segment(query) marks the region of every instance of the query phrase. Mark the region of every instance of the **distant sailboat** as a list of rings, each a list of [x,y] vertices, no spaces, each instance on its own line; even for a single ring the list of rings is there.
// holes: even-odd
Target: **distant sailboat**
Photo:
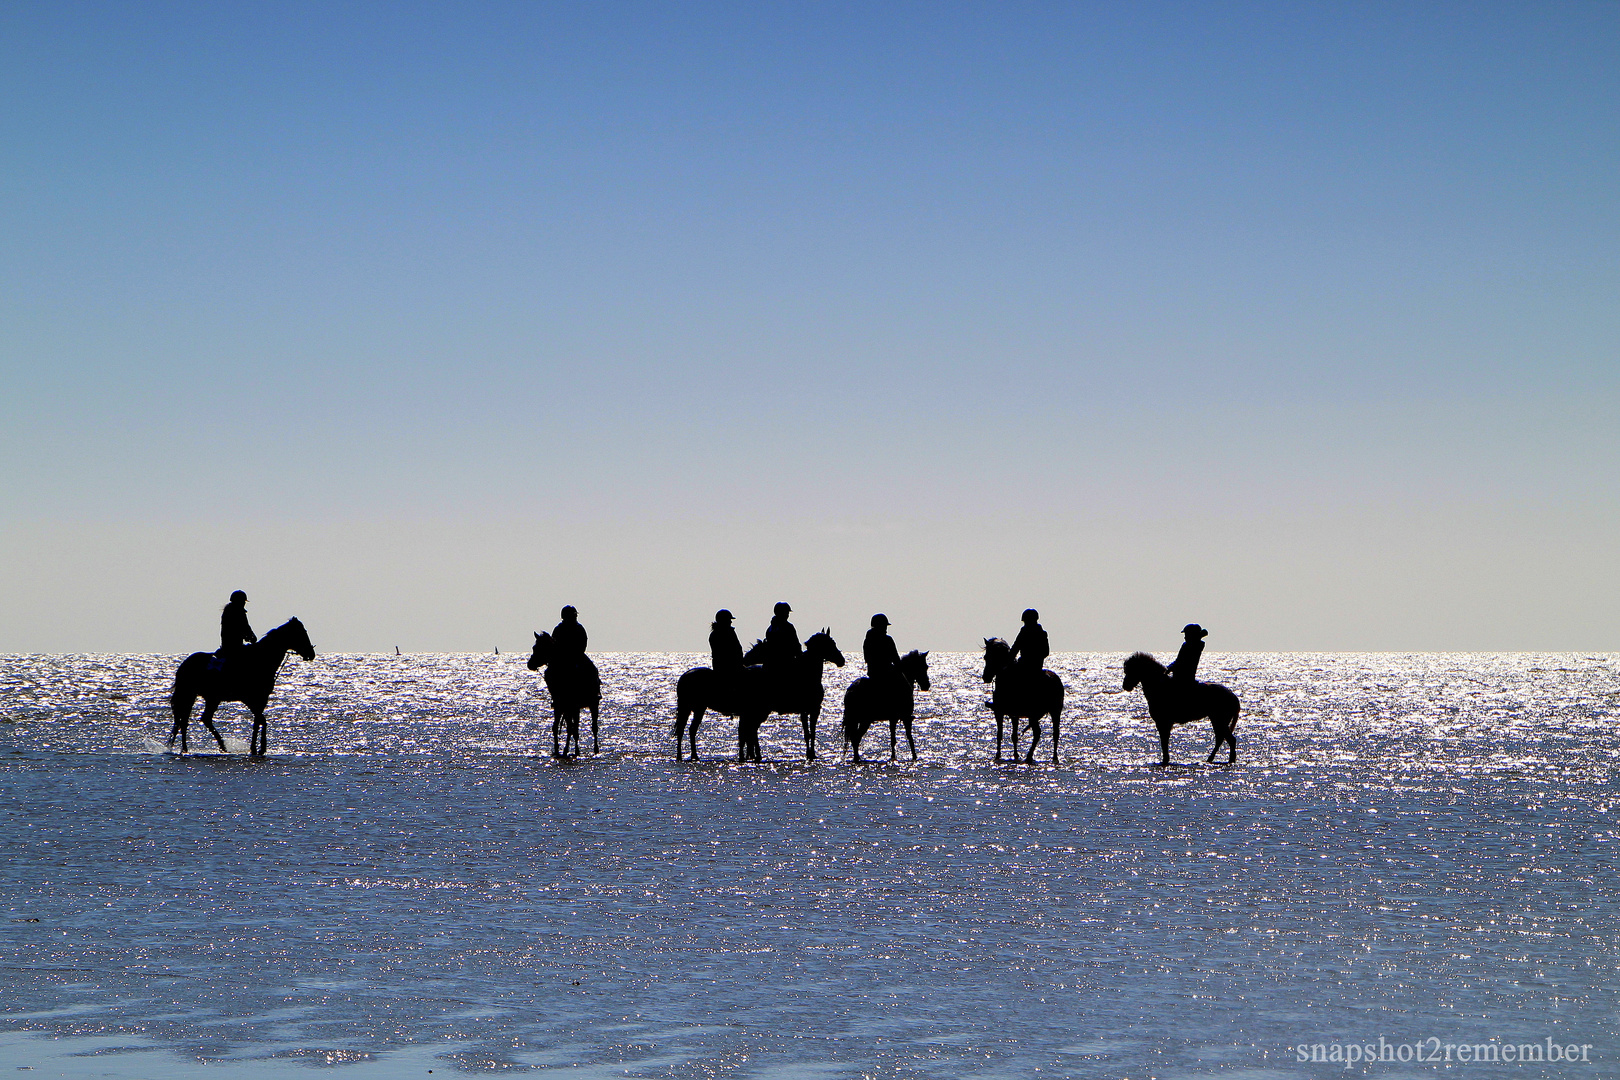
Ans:
[[[400,648],[396,644],[396,656],[401,655]]]

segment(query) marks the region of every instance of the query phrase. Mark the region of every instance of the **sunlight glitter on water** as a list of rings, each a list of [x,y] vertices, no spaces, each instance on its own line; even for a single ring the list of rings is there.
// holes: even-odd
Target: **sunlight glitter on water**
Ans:
[[[561,766],[534,755],[550,738],[545,700],[519,658],[334,656],[288,663],[271,716],[271,761],[158,755],[174,657],[12,657],[0,659],[7,922],[0,924],[6,1027],[74,1039],[109,1039],[96,1064],[169,1054],[239,1070],[331,1061],[365,1073],[568,1067],[641,1076],[1074,1076],[1315,1075],[1289,1052],[1301,1040],[1568,1035],[1615,1058],[1614,843],[1614,656],[1207,655],[1206,671],[1243,696],[1239,767],[1151,769],[1157,746],[1140,697],[1119,692],[1119,654],[1054,657],[1069,689],[1060,766],[995,766],[976,656],[931,655],[936,689],[919,697],[918,765],[850,767],[837,754],[837,705],[849,668],[831,677],[821,764],[805,764],[795,721],[771,722],[764,765],[735,765],[733,723],[712,719],[703,729],[704,762],[676,765],[668,735],[674,677],[697,658],[666,655],[605,656],[604,755]],[[1201,763],[1210,733],[1192,726],[1177,733],[1175,759]],[[11,1039],[3,1053],[20,1066],[33,1043]],[[233,738],[246,738],[245,712],[223,714]]]

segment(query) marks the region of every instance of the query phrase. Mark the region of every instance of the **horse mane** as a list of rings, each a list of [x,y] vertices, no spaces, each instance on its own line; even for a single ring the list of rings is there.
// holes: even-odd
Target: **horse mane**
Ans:
[[[1155,657],[1145,652],[1138,651],[1134,653],[1124,661],[1123,668],[1128,674],[1134,670],[1145,673],[1164,674],[1168,671]]]
[[[984,639],[984,648],[987,653],[996,650],[1010,650],[1010,646],[1006,640],[998,637],[994,637]]]
[[[258,639],[261,643],[269,641],[273,637],[289,632],[294,628],[302,628],[299,618],[293,617],[286,622],[269,630]]]

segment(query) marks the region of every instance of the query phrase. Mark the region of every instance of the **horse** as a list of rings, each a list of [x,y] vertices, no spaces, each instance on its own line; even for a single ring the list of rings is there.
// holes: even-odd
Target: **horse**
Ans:
[[[222,701],[236,701],[245,704],[254,715],[250,735],[250,757],[264,757],[267,752],[267,728],[265,710],[274,687],[277,672],[288,651],[295,652],[306,661],[313,661],[315,652],[302,622],[294,618],[268,632],[255,643],[233,650],[225,660],[212,653],[199,652],[189,655],[178,668],[170,700],[174,722],[166,744],[172,747],[178,736],[181,754],[188,752],[188,728],[191,709],[200,695],[206,703],[200,719],[224,753],[226,744],[211,720]]]
[[[997,731],[995,761],[1002,761],[1003,718],[1011,720],[1011,739],[1014,762],[1018,760],[1019,719],[1028,718],[1032,729],[1032,741],[1024,764],[1032,764],[1041,733],[1039,722],[1041,716],[1050,715],[1052,722],[1052,755],[1054,764],[1058,763],[1060,723],[1064,697],[1064,684],[1054,672],[1042,669],[1032,681],[1012,661],[1011,648],[1005,640],[998,638],[984,639],[985,661],[983,680],[994,684],[990,705],[996,717]]]
[[[683,760],[683,736],[689,740],[692,761],[698,760],[697,738],[699,727],[707,711],[739,718],[739,733],[744,727],[741,718],[745,713],[752,714],[750,725],[755,729],[764,722],[767,714],[763,667],[751,666],[738,669],[729,677],[722,677],[711,668],[700,666],[687,671],[678,678],[676,689],[676,717],[671,729],[678,761]]]
[[[553,706],[553,758],[564,758],[580,754],[579,722],[581,709],[590,708],[593,738],[593,753],[599,753],[599,713],[601,694],[601,683],[598,669],[588,656],[581,656],[572,664],[559,662],[554,653],[551,634],[536,632],[534,646],[526,667],[533,671],[545,665],[544,680],[551,697]],[[560,730],[566,722],[566,738],[560,739]]]
[[[1239,698],[1225,686],[1214,683],[1198,682],[1190,696],[1174,685],[1169,671],[1150,654],[1138,651],[1124,661],[1124,689],[1127,693],[1140,684],[1148,704],[1150,715],[1157,727],[1161,748],[1161,765],[1170,765],[1169,742],[1172,729],[1175,725],[1192,722],[1207,716],[1211,721],[1216,740],[1206,760],[1212,764],[1223,742],[1230,746],[1227,764],[1235,763],[1237,755],[1235,732],[1240,706]]]
[[[847,689],[844,698],[843,729],[846,742],[852,747],[854,763],[860,763],[859,743],[874,722],[887,720],[890,733],[891,762],[897,758],[897,725],[903,722],[913,762],[918,760],[912,733],[915,689],[930,690],[926,653],[914,650],[899,659],[900,680],[889,686],[881,686],[868,676],[856,679]]]
[[[822,668],[826,662],[843,667],[845,659],[826,627],[805,640],[802,653],[792,658],[779,672],[763,665],[759,678],[763,691],[763,708],[749,709],[739,716],[739,760],[763,761],[758,742],[758,730],[772,713],[799,715],[808,761],[816,760],[816,732],[825,692],[822,682]],[[763,640],[756,642],[744,656],[745,666],[763,660],[767,648]]]

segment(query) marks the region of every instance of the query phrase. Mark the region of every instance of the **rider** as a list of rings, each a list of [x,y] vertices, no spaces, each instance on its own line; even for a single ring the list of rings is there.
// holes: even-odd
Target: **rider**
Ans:
[[[578,621],[578,614],[575,606],[567,605],[561,609],[561,620],[552,632],[553,646],[557,659],[566,662],[575,662],[585,659],[587,643],[587,634],[585,629]]]
[[[1195,686],[1197,669],[1204,646],[1203,639],[1209,632],[1195,623],[1185,625],[1183,630],[1184,642],[1179,649],[1177,657],[1168,667],[1173,680],[1172,685],[1182,692],[1183,696],[1190,694]]]
[[[1010,657],[1017,671],[1027,678],[1032,678],[1040,673],[1045,660],[1050,654],[1048,635],[1040,625],[1038,612],[1034,608],[1024,610],[1022,616],[1022,626],[1012,645]]]
[[[766,656],[766,666],[786,665],[801,655],[802,647],[795,629],[788,617],[792,609],[785,601],[774,604],[773,615],[765,634]]]
[[[256,643],[257,637],[249,624],[245,609],[248,598],[244,591],[236,590],[230,596],[228,604],[222,609],[221,624],[221,647],[216,655],[223,659],[242,648],[246,644]]]
[[[733,675],[743,668],[743,651],[733,626],[733,615],[728,609],[722,609],[716,612],[709,637],[713,671],[724,677]]]
[[[874,685],[887,689],[895,685],[900,678],[899,657],[896,645],[888,633],[889,620],[883,613],[872,615],[871,627],[865,636],[863,644],[863,653],[868,675]]]

